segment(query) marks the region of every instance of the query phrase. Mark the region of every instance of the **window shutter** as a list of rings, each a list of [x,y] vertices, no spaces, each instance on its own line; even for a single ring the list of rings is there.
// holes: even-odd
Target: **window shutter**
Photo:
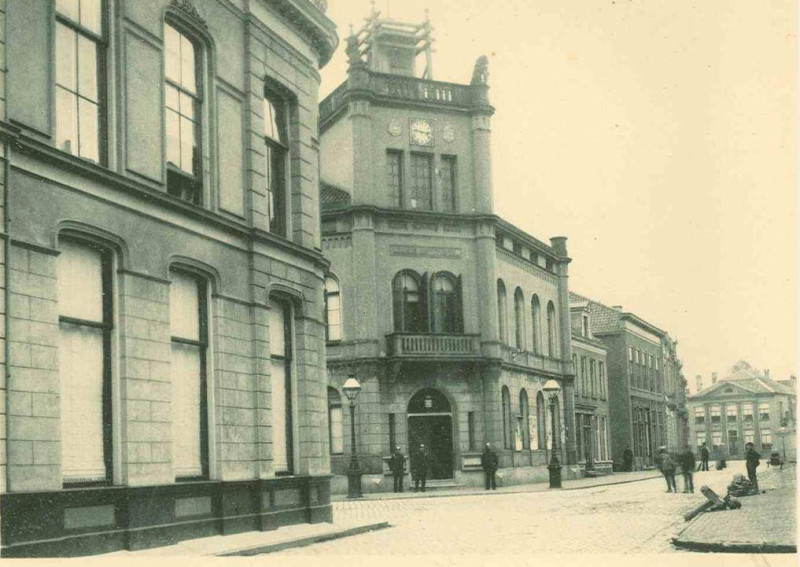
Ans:
[[[463,299],[463,278],[460,274],[456,279],[455,300],[455,313],[456,333],[464,333]]]
[[[429,301],[429,297],[430,287],[428,274],[427,272],[422,275],[421,281],[419,305],[420,313],[419,317],[420,323],[420,332],[427,332],[430,328]]]

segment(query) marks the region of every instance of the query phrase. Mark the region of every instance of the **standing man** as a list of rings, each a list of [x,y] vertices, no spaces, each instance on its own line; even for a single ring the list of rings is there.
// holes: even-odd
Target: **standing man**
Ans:
[[[754,450],[754,444],[748,441],[745,445],[746,451],[745,458],[748,477],[753,486],[754,493],[758,493],[759,491],[756,468],[760,465],[760,454]]]
[[[633,454],[630,448],[628,446],[623,453],[623,463],[624,471],[629,472],[633,470]]]
[[[420,491],[420,483],[421,485],[421,491],[425,493],[426,480],[428,471],[430,456],[429,452],[423,443],[421,443],[412,462],[412,475],[414,479],[414,492]]]
[[[681,455],[681,461],[680,463],[682,471],[684,487],[683,493],[694,493],[693,478],[693,471],[694,473],[696,463],[694,454],[688,446]]]
[[[401,451],[399,446],[396,446],[392,454],[389,463],[389,467],[393,474],[394,484],[393,491],[403,493],[403,481],[405,465],[405,458]]]
[[[670,454],[667,451],[666,447],[662,446],[659,450],[659,456],[658,463],[661,471],[665,478],[668,488],[667,493],[677,492],[675,477],[676,466],[674,461]]]
[[[498,456],[490,443],[486,443],[486,444],[481,457],[481,462],[485,475],[485,490],[496,490],[496,471],[498,467]]]
[[[705,471],[709,471],[708,460],[709,462],[710,453],[705,442],[703,443],[700,450],[701,462],[699,470]]]

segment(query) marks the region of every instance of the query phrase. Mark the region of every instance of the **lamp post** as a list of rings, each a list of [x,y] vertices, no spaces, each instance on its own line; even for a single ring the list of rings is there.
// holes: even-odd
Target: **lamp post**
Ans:
[[[550,488],[561,488],[561,466],[559,461],[557,440],[558,434],[555,410],[556,408],[557,397],[561,389],[560,385],[555,380],[551,379],[543,386],[543,391],[549,396],[552,422],[552,440],[550,465],[548,464]]]
[[[783,457],[783,461],[786,462],[786,445],[785,440],[787,435],[789,431],[787,427],[783,426],[779,428],[778,433],[781,437],[782,439]]]
[[[356,438],[355,415],[356,400],[361,390],[361,386],[352,373],[344,384],[342,389],[349,400],[351,421],[351,457],[348,472],[348,498],[362,498],[361,479],[361,472],[358,464]]]

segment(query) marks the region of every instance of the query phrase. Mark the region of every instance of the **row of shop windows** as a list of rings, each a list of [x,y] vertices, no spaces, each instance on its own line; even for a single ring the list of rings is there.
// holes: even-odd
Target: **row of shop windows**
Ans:
[[[103,165],[107,162],[108,103],[106,99],[109,22],[102,0],[56,0],[56,65],[55,81],[56,121],[56,145],[60,150]],[[203,121],[210,115],[208,80],[209,47],[204,39],[177,21],[164,23],[164,91],[167,191],[172,196],[197,205],[203,205],[203,147],[211,147],[211,141],[203,138],[212,129],[203,127]],[[291,97],[283,86],[265,85],[263,104],[264,126],[263,137],[270,232],[286,237],[287,215],[286,182],[290,141],[288,127]],[[243,195],[230,196],[229,210],[243,216]]]
[[[604,461],[609,458],[608,442],[607,417],[576,412],[575,416],[576,430],[576,445],[578,457],[587,463],[600,460]]]
[[[707,407],[695,407],[694,412],[694,418],[695,424],[703,424],[706,422],[707,410],[711,423],[720,423],[722,420],[722,405],[718,404],[714,404]],[[739,414],[739,404],[727,404],[725,407],[725,421],[730,422],[737,422]],[[753,421],[753,415],[754,403],[741,403],[742,421],[749,422]],[[758,415],[760,421],[769,421],[770,417],[770,406],[768,402],[762,402],[758,404]]]
[[[114,415],[120,410],[114,406],[116,383],[113,378],[114,336],[116,325],[113,274],[114,255],[110,250],[79,239],[65,239],[60,242],[57,270],[60,342],[59,355],[59,371],[61,384],[62,462],[63,484],[69,486],[113,482]],[[170,362],[171,383],[172,461],[176,480],[209,478],[208,395],[211,370],[206,362],[209,349],[209,280],[188,266],[170,270],[169,303],[171,347]],[[292,342],[291,307],[288,301],[271,296],[269,318],[272,395],[273,464],[276,474],[290,474],[292,470],[292,409],[291,396]]]
[[[666,445],[666,435],[665,424],[666,418],[663,412],[645,408],[636,408],[633,412],[633,437],[634,445],[633,450],[634,456],[641,457],[653,457],[658,446]]]
[[[514,295],[513,344],[509,335],[508,322],[508,304],[506,288],[502,279],[498,279],[497,284],[498,321],[500,342],[511,344],[519,350],[526,350],[527,343],[525,319],[526,305],[523,292],[518,286],[515,290]],[[555,307],[553,301],[548,301],[546,308],[546,336],[542,336],[542,324],[541,305],[538,295],[532,294],[530,306],[532,351],[536,354],[545,354],[549,357],[558,358],[558,336]]]

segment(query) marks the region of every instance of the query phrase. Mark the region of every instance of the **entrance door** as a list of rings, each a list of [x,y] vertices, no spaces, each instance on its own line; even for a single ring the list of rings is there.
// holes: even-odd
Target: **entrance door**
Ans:
[[[592,415],[584,415],[583,429],[584,435],[584,456],[587,470],[593,470],[593,449],[594,451],[593,444],[592,419]]]
[[[729,452],[729,456],[734,456],[738,455],[738,433],[735,429],[728,432]]]
[[[428,479],[452,479],[454,467],[453,426],[450,403],[442,393],[432,388],[425,388],[414,395],[408,404],[408,430],[409,452],[412,464],[420,444],[424,444],[428,448],[430,457]]]

